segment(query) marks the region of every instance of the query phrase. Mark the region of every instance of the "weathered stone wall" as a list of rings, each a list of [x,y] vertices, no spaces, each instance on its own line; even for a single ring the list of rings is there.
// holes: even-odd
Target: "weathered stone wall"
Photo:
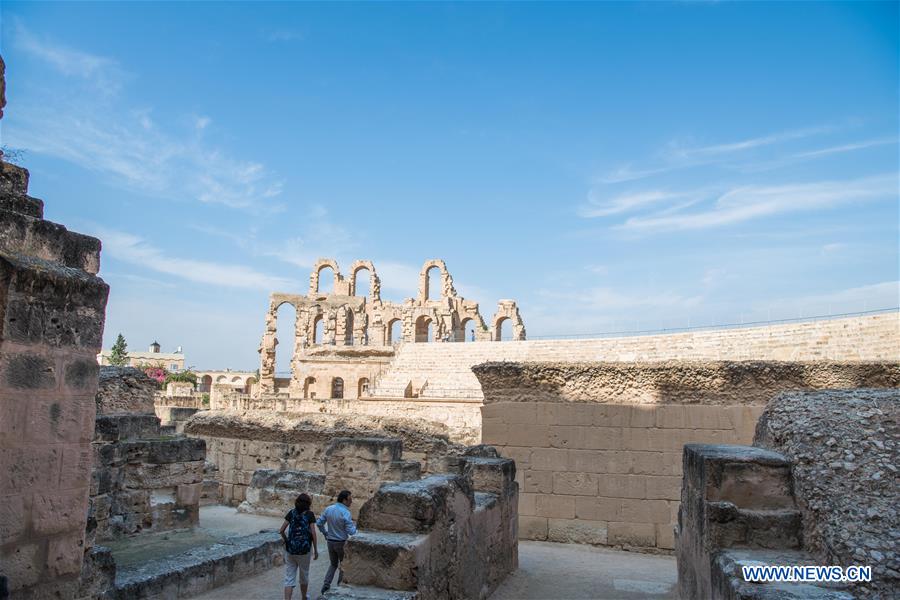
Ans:
[[[195,526],[199,521],[199,503],[204,471],[205,445],[203,440],[184,438],[159,438],[159,421],[154,415],[113,415],[98,417],[94,446],[94,465],[91,482],[90,516],[96,523],[96,537],[99,541],[150,531],[158,531]]]
[[[258,411],[305,414],[324,414],[354,418],[366,415],[378,418],[405,419],[415,422],[439,424],[444,427],[450,440],[462,444],[479,443],[481,435],[481,402],[471,400],[441,399],[371,399],[351,400],[291,398],[285,395],[267,395],[256,397],[232,394],[224,397],[215,408],[233,411]]]
[[[101,346],[108,287],[98,276],[100,240],[78,234],[43,219],[43,201],[27,196],[28,171],[0,161],[0,587],[16,597],[75,597],[86,547],[85,536],[98,365],[95,357]]]
[[[376,436],[401,440],[405,458],[420,461],[427,472],[429,462],[460,449],[459,445],[450,441],[445,428],[426,422],[412,423],[404,420],[362,416],[338,416],[323,414],[308,414],[256,412],[204,411],[191,418],[183,428],[187,435],[205,440],[207,447],[207,458],[218,467],[217,476],[221,484],[221,502],[235,505],[246,499],[246,491],[257,469],[289,470],[327,473],[327,451],[334,440],[345,438],[366,438]]]
[[[157,384],[142,371],[133,367],[101,366],[99,374],[99,385],[96,397],[97,414],[117,414],[121,413],[142,414],[152,414],[154,410],[154,396],[158,390]]]
[[[528,539],[543,539],[642,548],[674,549],[673,527],[680,497],[682,448],[686,443],[749,444],[766,399],[784,389],[866,385],[896,386],[900,378],[898,364],[804,364],[756,363],[542,364],[487,364],[473,369],[484,387],[485,404],[482,410],[482,440],[517,462],[522,490],[519,507],[521,536]]]
[[[886,599],[900,590],[900,389],[783,393],[771,401],[760,418],[754,444],[777,451],[792,461],[793,485],[798,505],[803,515],[803,537],[805,549],[822,565],[869,565],[873,567],[873,582],[854,585],[853,592]]]
[[[155,407],[155,414],[160,420],[161,427],[170,427],[177,433],[182,433],[186,422],[195,414],[200,411],[198,408],[174,406],[162,406],[157,404]]]

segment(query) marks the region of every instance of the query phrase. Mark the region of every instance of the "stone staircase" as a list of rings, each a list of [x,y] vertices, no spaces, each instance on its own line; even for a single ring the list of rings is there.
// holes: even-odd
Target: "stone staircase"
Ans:
[[[802,517],[795,501],[790,459],[778,453],[750,446],[735,446],[688,444],[684,446],[682,496],[676,530],[676,547],[679,575],[679,590],[682,598],[708,598],[714,600],[851,600],[854,596],[846,591],[823,584],[775,583],[745,582],[741,567],[767,565],[791,566],[816,565],[817,561],[803,549]]]

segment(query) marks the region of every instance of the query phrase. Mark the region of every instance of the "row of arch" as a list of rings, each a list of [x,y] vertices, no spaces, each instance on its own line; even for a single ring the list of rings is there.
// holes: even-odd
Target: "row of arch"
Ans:
[[[342,377],[331,377],[329,388],[330,392],[329,399],[344,399],[346,393],[345,382]],[[303,385],[303,399],[316,399],[316,394],[315,388],[317,383],[316,377],[310,376],[305,378]],[[369,390],[369,379],[366,377],[360,377],[356,383],[356,398],[361,398],[367,395]]]

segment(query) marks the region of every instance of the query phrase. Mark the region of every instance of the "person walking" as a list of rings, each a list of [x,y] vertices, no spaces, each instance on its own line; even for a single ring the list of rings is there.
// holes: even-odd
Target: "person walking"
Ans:
[[[316,517],[310,509],[312,501],[310,495],[302,493],[295,499],[295,507],[285,515],[285,520],[279,532],[285,545],[284,562],[285,566],[284,587],[284,600],[291,600],[293,589],[297,586],[298,572],[301,591],[301,600],[309,600],[307,595],[309,582],[310,556],[312,550],[313,561],[318,559],[317,538],[315,525]]]
[[[321,591],[322,595],[329,590],[335,573],[344,557],[344,546],[349,536],[358,533],[349,508],[352,503],[351,491],[343,490],[337,495],[337,501],[325,509],[316,522],[319,529],[326,538],[330,563]],[[343,579],[339,574],[338,583]]]

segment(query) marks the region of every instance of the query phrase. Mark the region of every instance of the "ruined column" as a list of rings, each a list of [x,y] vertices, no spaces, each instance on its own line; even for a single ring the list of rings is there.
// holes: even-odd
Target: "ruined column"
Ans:
[[[258,388],[260,394],[269,393],[273,393],[275,388],[276,347],[278,342],[276,336],[277,321],[275,311],[271,306],[266,316],[265,328],[259,348],[260,358],[260,378]]]
[[[101,348],[108,285],[98,277],[100,241],[43,219],[43,201],[27,196],[28,170],[0,161],[0,367],[0,595],[73,598],[77,597],[84,554],[91,467],[98,366],[96,356]],[[2,59],[0,61],[0,111],[5,104]]]

